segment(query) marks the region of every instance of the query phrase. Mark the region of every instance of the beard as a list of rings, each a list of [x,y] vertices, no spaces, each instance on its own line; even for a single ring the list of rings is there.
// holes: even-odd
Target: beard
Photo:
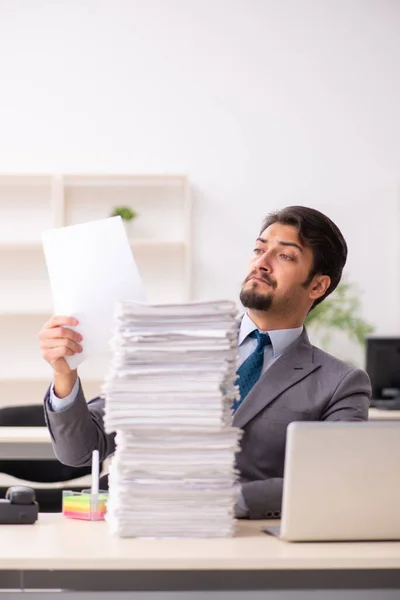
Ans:
[[[246,284],[254,273],[251,273],[244,282],[240,294],[240,301],[245,308],[261,311],[267,311],[271,308],[273,301],[273,295],[269,292],[260,292],[257,288],[257,284],[253,282],[251,286],[247,287]],[[262,278],[275,288],[277,283],[271,281],[270,277],[261,275]]]
[[[259,311],[267,311],[272,307],[273,297],[271,293],[260,293],[254,287],[250,289],[246,289],[242,288],[240,295],[240,300],[243,306],[247,308]]]

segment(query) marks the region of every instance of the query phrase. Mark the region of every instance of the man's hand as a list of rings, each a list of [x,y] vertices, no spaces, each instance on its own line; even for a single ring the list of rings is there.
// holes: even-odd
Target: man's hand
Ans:
[[[80,343],[83,337],[77,332],[72,330],[67,326],[74,326],[78,325],[78,321],[71,317],[60,317],[56,316],[51,318],[44,326],[39,335],[39,339],[41,344],[42,356],[51,366],[54,372],[54,391],[58,397],[63,398],[69,395],[77,379],[77,370],[71,370],[65,358],[67,356],[72,356],[83,351]]]

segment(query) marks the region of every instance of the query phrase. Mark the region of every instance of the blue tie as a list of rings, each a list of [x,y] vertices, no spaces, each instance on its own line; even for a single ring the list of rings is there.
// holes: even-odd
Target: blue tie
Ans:
[[[242,364],[237,371],[239,378],[240,400],[235,400],[232,405],[233,412],[235,412],[249,392],[258,380],[261,374],[264,357],[264,349],[266,345],[271,344],[271,340],[268,333],[261,333],[257,330],[255,330],[248,336],[257,339],[257,347]]]

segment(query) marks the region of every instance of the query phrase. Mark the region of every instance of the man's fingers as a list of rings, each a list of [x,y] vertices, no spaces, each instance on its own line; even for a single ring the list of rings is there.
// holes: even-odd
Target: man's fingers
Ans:
[[[50,318],[50,320],[45,324],[44,328],[50,328],[62,326],[76,326],[80,323],[79,322],[78,320],[72,317],[58,316],[54,316]]]
[[[47,350],[45,354],[45,357],[47,361],[53,361],[58,359],[63,358],[66,356],[71,356],[75,354],[71,349],[67,348],[64,348],[58,347],[56,348]]]
[[[41,341],[45,341],[49,339],[68,339],[76,342],[80,342],[84,338],[82,338],[81,334],[66,327],[57,327],[44,329],[39,333],[39,338]]]
[[[47,350],[55,348],[62,348],[71,350],[74,353],[81,353],[83,349],[82,350],[82,346],[71,340],[67,339],[60,340],[58,339],[47,339],[42,341],[41,345],[41,349],[46,352]]]

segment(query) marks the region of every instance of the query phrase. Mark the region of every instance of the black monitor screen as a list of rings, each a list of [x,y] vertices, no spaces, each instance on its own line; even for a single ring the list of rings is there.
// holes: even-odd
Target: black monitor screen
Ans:
[[[400,338],[367,338],[367,362],[366,369],[371,381],[372,389],[372,399],[393,400],[399,400],[400,396]]]

